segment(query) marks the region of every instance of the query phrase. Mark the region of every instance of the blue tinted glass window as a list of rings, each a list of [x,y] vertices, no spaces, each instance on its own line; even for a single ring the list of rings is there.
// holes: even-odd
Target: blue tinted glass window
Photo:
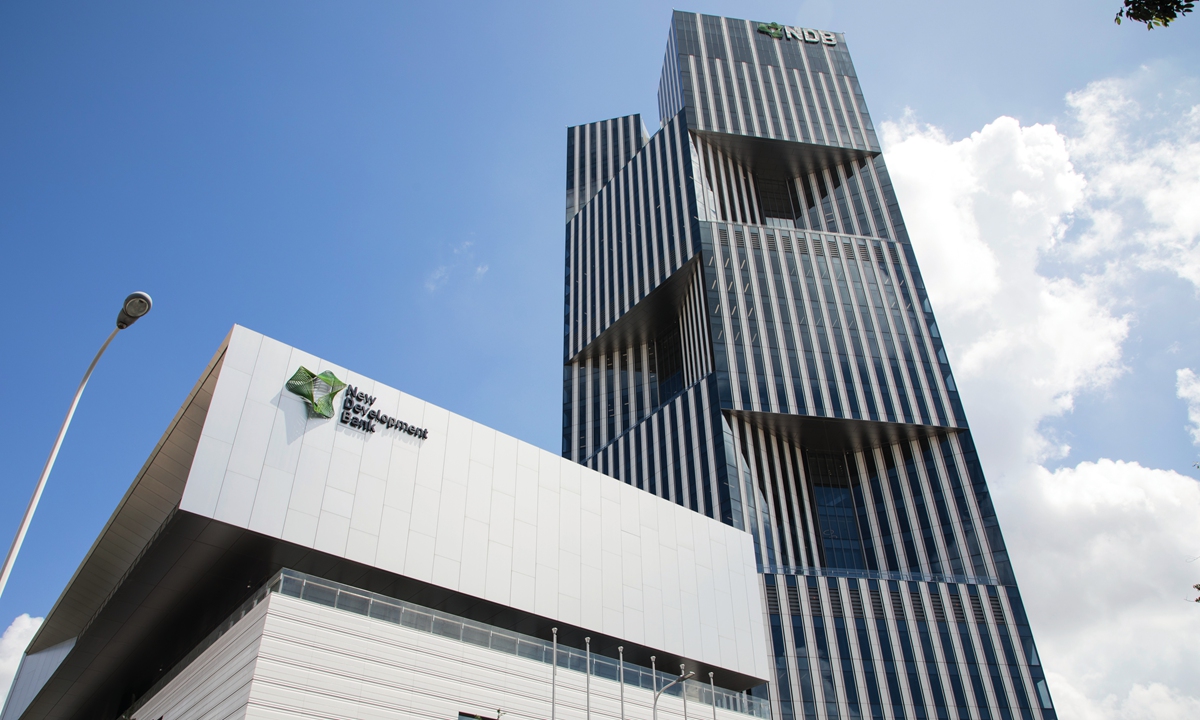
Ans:
[[[858,532],[855,508],[850,487],[830,487],[816,486],[813,491],[821,532],[821,540],[825,555],[825,564],[830,567],[865,569],[862,557],[861,539]]]

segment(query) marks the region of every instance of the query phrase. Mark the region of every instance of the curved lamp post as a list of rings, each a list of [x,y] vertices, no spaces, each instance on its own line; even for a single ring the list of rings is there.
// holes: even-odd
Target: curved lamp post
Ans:
[[[652,708],[652,720],[657,720],[657,703],[661,695],[671,687],[695,676],[695,671],[688,671],[673,680],[661,689],[656,692],[653,699]]]
[[[75,394],[46,463],[0,574],[0,595],[2,595],[35,511],[69,426],[88,380],[101,357],[118,332],[127,328],[150,311],[152,304],[150,296],[143,292],[135,292],[126,298],[116,319],[116,327],[104,342],[89,366]]]

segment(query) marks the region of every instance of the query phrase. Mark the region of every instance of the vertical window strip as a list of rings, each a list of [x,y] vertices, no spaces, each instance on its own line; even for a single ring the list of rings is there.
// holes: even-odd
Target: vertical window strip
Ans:
[[[945,669],[934,648],[927,615],[921,593],[916,583],[908,583],[910,598],[914,612],[915,625],[924,661],[923,667],[925,671],[933,706],[939,717],[946,717],[947,705],[944,689],[946,682],[940,671]]]
[[[833,339],[838,361],[834,365],[835,373],[839,374],[839,387],[846,398],[851,418],[856,419],[862,418],[855,381],[851,365],[852,359],[845,334],[845,324],[841,316],[833,287],[831,266],[839,261],[837,239],[827,236],[825,248],[829,251],[828,256],[816,255],[815,260],[818,267],[819,284],[818,289],[823,296],[822,308],[825,313],[825,322]]]
[[[770,688],[774,697],[774,704],[783,720],[794,720],[793,705],[791,691],[791,680],[789,676],[787,659],[790,654],[785,639],[777,579],[770,575],[763,575],[762,580],[766,605],[768,633],[771,641],[775,668],[775,681]]]
[[[858,258],[846,260],[854,290],[854,297],[860,325],[865,332],[871,355],[871,362],[874,373],[873,388],[884,408],[884,416],[888,422],[896,422],[896,414],[893,402],[894,392],[889,383],[872,317],[872,310],[864,287],[862,271],[858,261],[869,262],[869,252],[861,240],[856,240]]]
[[[851,649],[849,633],[842,598],[841,578],[826,578],[834,618],[831,618],[836,638],[835,651],[835,662],[840,672],[836,677],[842,681],[841,686],[846,702],[847,714],[852,718],[862,718],[860,697],[853,659],[854,655]]]
[[[743,421],[744,445],[748,453],[745,458],[753,476],[757,481],[757,487],[762,504],[763,526],[771,531],[765,544],[768,549],[768,567],[780,566],[780,557],[785,558],[790,554],[786,551],[788,539],[777,479],[773,477],[766,465],[764,455],[765,434],[762,429]]]
[[[956,648],[948,628],[949,617],[946,613],[938,585],[930,582],[927,587],[934,616],[929,624],[929,630],[933,640],[940,648],[944,661],[940,668],[943,688],[948,683],[955,707],[960,717],[969,717],[969,703],[962,677],[962,670],[957,659],[960,655]],[[931,675],[936,671],[930,668]]]
[[[886,294],[892,311],[891,315],[898,345],[903,355],[910,389],[916,401],[920,421],[931,426],[933,422],[926,399],[927,392],[921,381],[921,377],[917,371],[911,338],[901,307],[902,300],[898,296],[885,253],[879,253],[880,283]]]
[[[844,120],[840,115],[834,99],[828,88],[828,73],[820,71],[813,73],[814,87],[817,92],[821,114],[825,119],[828,130],[827,135],[836,138],[834,144],[843,147],[849,144],[846,137],[847,133]]]
[[[851,481],[856,523],[858,528],[866,569],[872,571],[879,571],[880,565],[876,547],[878,543],[875,524],[872,517],[869,502],[871,498],[867,480],[859,461],[858,453],[851,451],[844,454],[848,475]]]
[[[799,413],[807,414],[807,408],[814,408],[807,363],[801,362],[800,358],[806,354],[804,341],[807,336],[807,324],[804,317],[805,310],[802,299],[798,300],[793,294],[794,282],[789,282],[789,278],[794,278],[788,261],[798,251],[793,244],[790,233],[780,233],[780,251],[772,256],[777,277],[775,283],[781,303],[787,309],[788,319],[784,327],[789,347],[789,361],[792,366],[790,381],[792,389],[792,396]]]
[[[749,383],[755,399],[754,404],[743,409],[769,411],[771,404],[767,378],[769,370],[764,363],[763,343],[759,339],[765,337],[761,324],[762,312],[760,308],[759,297],[753,282],[753,252],[751,247],[745,245],[745,231],[738,228],[735,232],[738,261],[740,272],[738,283],[745,309],[745,340],[752,363],[750,371],[753,382]]]
[[[914,301],[913,294],[917,272],[915,267],[910,268],[907,263],[907,253],[912,249],[906,247],[904,253],[897,252],[897,273],[901,279],[900,289],[905,305],[906,315],[914,337],[913,342],[917,349],[920,363],[924,372],[927,393],[931,396],[930,401],[935,410],[939,424],[945,426],[951,424],[946,412],[943,399],[948,392],[943,384],[941,374],[934,369],[931,359],[934,351],[932,334],[928,326],[921,321],[926,318],[923,311],[918,315],[919,309]]]
[[[908,400],[909,394],[899,360],[899,355],[893,340],[893,333],[880,286],[876,276],[875,264],[864,262],[862,266],[865,276],[870,299],[875,312],[875,319],[880,341],[887,359],[887,365],[890,372],[891,386],[896,394],[902,412],[903,422],[912,424],[915,420]],[[878,242],[875,246],[875,256],[879,257],[879,247]]]
[[[820,685],[825,707],[827,720],[840,720],[838,709],[839,701],[832,669],[832,661],[826,629],[825,614],[822,609],[819,585],[814,577],[807,577],[807,595],[809,610],[813,625],[814,642],[820,673]]]
[[[962,545],[956,531],[961,531],[959,524],[951,517],[942,477],[934,458],[931,445],[927,438],[921,438],[918,443],[922,459],[921,468],[932,497],[938,519],[938,527],[941,532],[942,545],[949,563],[948,571],[953,574],[964,575],[968,573],[962,559],[960,549]]]
[[[854,303],[854,299],[848,284],[846,267],[857,265],[853,244],[843,242],[843,257],[839,260],[830,260],[833,266],[837,293],[840,298],[846,332],[849,338],[849,344],[854,354],[854,360],[857,373],[858,386],[867,407],[867,417],[872,420],[881,420],[876,400],[876,386],[870,371],[868,358],[864,346],[859,318]]]
[[[803,266],[804,281],[813,326],[825,373],[825,387],[829,395],[831,417],[844,418],[845,416],[838,388],[838,377],[834,366],[833,351],[826,331],[827,323],[824,317],[820,295],[817,286],[815,264],[810,254],[802,253],[799,257],[799,261]],[[814,236],[813,250],[819,252],[819,238]]]
[[[793,314],[789,306],[788,290],[781,267],[781,256],[785,251],[782,244],[775,245],[773,232],[767,231],[768,245],[766,253],[770,260],[769,272],[766,276],[774,315],[777,320],[777,348],[780,354],[776,374],[783,379],[783,387],[780,398],[781,412],[804,414],[807,405],[804,401],[802,383],[802,372],[800,366],[798,344],[795,338],[796,329],[793,324]]]
[[[783,459],[787,477],[794,492],[795,512],[800,521],[801,543],[803,552],[796,563],[815,568],[818,564],[813,549],[818,546],[815,529],[815,523],[811,515],[813,506],[810,501],[807,482],[801,459],[801,453],[794,442],[788,440],[783,443],[784,455]]]
[[[717,230],[722,242],[717,244],[718,256],[718,269],[725,327],[725,345],[734,352],[728,354],[732,400],[735,406],[745,407],[751,404],[745,352],[742,342],[742,329],[739,309],[742,305],[737,288],[736,272],[733,267],[737,260],[728,242],[728,229],[723,227]]]
[[[813,632],[807,629],[796,576],[786,576],[789,612],[792,629],[792,639],[795,649],[795,664],[805,720],[817,720],[817,704],[813,689],[813,660],[810,649],[812,645],[808,638]]]
[[[945,573],[941,560],[944,555],[934,532],[928,509],[928,494],[923,486],[917,469],[911,441],[905,441],[894,446],[901,452],[903,474],[907,482],[905,486],[914,508],[920,530],[919,536],[921,540],[920,546],[923,551],[924,561],[923,567],[936,574]]]
[[[836,131],[829,108],[829,102],[822,79],[823,74],[812,70],[810,65],[809,74],[812,80],[813,93],[816,100],[815,112],[819,117],[824,129],[827,144],[833,146],[841,146],[842,142]],[[808,61],[806,52],[804,60]]]
[[[911,636],[911,623],[900,592],[899,585],[896,581],[890,581],[887,586],[892,605],[896,630],[896,637],[901,650],[900,656],[903,660],[903,673],[902,678],[910,696],[916,719],[929,718],[925,699],[927,684],[922,684]]]
[[[899,568],[898,556],[895,547],[896,539],[893,533],[894,524],[889,518],[889,505],[883,489],[884,478],[880,474],[874,450],[868,449],[861,452],[863,485],[868,491],[865,496],[870,500],[873,518],[872,528],[877,557],[883,557],[883,564],[889,572],[896,572]]]
[[[727,457],[732,460],[736,476],[731,483],[740,488],[743,501],[743,510],[747,527],[754,544],[756,562],[761,565],[770,564],[763,550],[765,544],[759,514],[759,497],[745,457],[742,440],[742,422],[736,418],[728,418],[727,449],[728,453]]]
[[[759,353],[763,360],[760,370],[760,382],[768,388],[768,395],[763,398],[762,406],[764,411],[777,412],[786,412],[787,396],[783,381],[784,372],[778,352],[782,346],[777,335],[777,316],[774,309],[775,294],[770,286],[764,252],[770,253],[770,247],[764,249],[760,237],[760,231],[750,230],[752,239],[750,251],[746,254],[753,258],[753,267],[750,274],[755,297],[759,300],[757,304],[760,309],[760,323],[765,326],[761,331],[761,337],[767,349]]]
[[[836,166],[822,171],[821,175],[830,188],[840,225],[845,233],[859,234],[848,206],[844,185]]]
[[[820,75],[830,99],[832,113],[835,118],[843,146],[857,147],[844,105],[842,96],[840,92],[840,85],[836,65],[828,60],[829,48],[822,44],[821,49],[827,56],[827,64],[830,68],[829,73]]]
[[[1006,620],[1000,593],[995,586],[988,586],[987,590],[992,607],[996,630],[999,636],[1005,656],[1008,674],[1012,690],[1017,699],[1022,720],[1032,720],[1031,686],[1026,675],[1022,671],[1022,665],[1016,654],[1015,636]]]
[[[871,611],[872,624],[878,643],[878,655],[882,668],[887,691],[884,704],[891,709],[891,720],[907,720],[906,704],[911,709],[911,703],[906,700],[901,686],[900,671],[901,664],[897,659],[897,653],[892,640],[895,635],[889,627],[888,620],[884,607],[879,582],[873,580],[868,581],[872,612]]]
[[[982,588],[971,586],[966,588],[968,593],[967,597],[972,607],[972,619],[976,622],[968,624],[976,643],[982,648],[989,683],[988,687],[1001,716],[1001,720],[1014,720],[1012,710],[1013,703],[1010,694],[1010,687],[1003,672],[990,627],[983,612],[982,600],[979,594]]]
[[[810,114],[810,127],[814,128],[814,134],[817,138],[818,143],[834,146],[838,145],[837,138],[833,134],[831,126],[821,112],[823,100],[819,99],[820,87],[815,80],[815,74],[811,69],[807,51],[801,51],[797,53],[803,66],[795,71],[800,79],[805,94],[806,104]]]
[[[814,319],[808,315],[810,304],[805,294],[806,284],[803,279],[807,262],[800,257],[808,253],[803,235],[797,232],[796,236],[799,252],[785,255],[796,316],[796,329],[803,345],[808,373],[810,396],[815,415],[824,416],[828,414],[826,408],[830,407],[830,403],[823,393],[824,381],[820,374],[819,362],[816,356]]]
[[[664,140],[665,197],[668,209],[667,217],[668,247],[668,270],[663,280],[681,266],[682,259],[680,218],[682,214],[682,208],[680,194],[677,190],[678,176],[676,170],[679,162],[677,137],[676,133],[668,132]],[[668,129],[675,128],[678,126],[672,125]]]
[[[853,161],[847,165],[839,165],[834,170],[839,176],[844,187],[848,188],[852,209],[857,220],[858,234],[868,236],[873,235],[874,231],[870,223],[859,187],[858,181],[853,169]]]
[[[784,469],[780,455],[780,447],[783,442],[779,437],[771,433],[766,433],[765,457],[768,470],[779,495],[781,505],[779,509],[782,514],[780,525],[786,528],[786,539],[782,538],[780,543],[784,545],[786,558],[785,564],[791,567],[803,565],[803,538],[797,516],[797,503],[794,491],[795,486]]]
[[[886,480],[886,490],[892,516],[896,521],[897,536],[903,549],[902,571],[919,572],[923,566],[921,559],[918,555],[915,543],[913,526],[906,495],[903,490],[895,457],[891,447],[885,446],[879,449],[882,462],[881,467]]]
[[[809,77],[806,71],[798,68],[792,68],[790,74],[792,87],[800,86],[796,98],[798,102],[797,105],[802,111],[806,125],[811,135],[811,141],[815,144],[828,144],[824,135],[824,131],[819,119],[813,119],[817,117],[815,102],[811,89]]]
[[[975,702],[982,720],[992,720],[991,708],[996,706],[994,699],[990,698],[984,685],[977,652],[974,645],[962,611],[962,601],[959,595],[957,586],[951,585],[947,587],[954,612],[954,626],[959,638],[964,661],[970,680],[970,685],[974,695]],[[951,622],[948,616],[947,623]]]
[[[681,246],[679,263],[680,267],[695,254],[699,251],[699,239],[693,236],[693,224],[696,218],[696,209],[689,200],[688,188],[694,186],[694,177],[692,183],[687,183],[689,176],[688,170],[692,167],[690,144],[682,124],[676,120],[673,124],[678,157],[675,170],[678,213],[677,220],[682,226],[679,234]]]
[[[949,436],[942,436],[938,441],[941,457],[956,508],[958,524],[964,534],[965,546],[971,561],[971,571],[978,576],[988,575],[990,571],[985,558],[986,553],[982,540],[983,535],[982,522],[977,511],[973,509],[973,503],[966,487],[962,481],[966,470],[961,467],[958,455]]]

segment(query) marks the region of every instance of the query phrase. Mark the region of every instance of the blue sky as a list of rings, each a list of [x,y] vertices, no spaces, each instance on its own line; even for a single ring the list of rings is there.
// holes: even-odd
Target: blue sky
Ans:
[[[75,386],[128,291],[141,288],[155,297],[153,314],[116,340],[88,388],[0,608],[0,628],[22,613],[45,614],[230,326],[239,322],[553,451],[559,443],[564,128],[574,124],[640,111],[649,129],[657,127],[655,95],[672,5],[650,1],[507,3],[262,2],[10,4],[0,7],[0,241],[5,249],[7,326],[0,362],[13,407],[0,417],[0,449],[8,464],[0,485],[0,543],[14,532]],[[694,2],[685,9],[845,32],[873,117],[901,151],[892,165],[923,267],[941,253],[955,273],[983,272],[938,236],[943,206],[967,212],[1001,277],[1078,286],[1079,326],[1096,330],[1071,346],[1049,344],[1020,355],[1064,371],[1043,384],[1003,374],[1021,364],[986,350],[1019,320],[972,306],[971,297],[935,287],[953,288],[953,273],[925,270],[967,402],[999,497],[1041,477],[1072,483],[1109,459],[1164,473],[1128,482],[1167,483],[1186,506],[1196,453],[1175,371],[1200,368],[1198,275],[1188,275],[1198,239],[1190,218],[1167,218],[1157,197],[1187,198],[1193,175],[1163,173],[1163,159],[1193,152],[1200,16],[1154,32],[1111,23],[1118,1],[1101,2]],[[1047,209],[1036,222],[994,234],[982,201],[938,182],[968,170],[983,193],[1012,153],[987,154],[991,137],[1016,143],[1044,160],[1061,148],[1066,160],[1023,165],[1021,192],[1037,192],[1037,178],[1087,178],[1087,188]],[[1064,670],[1055,692],[1082,717],[1116,717],[1166,697],[1164,708],[1190,708],[1200,690],[1167,671],[1099,685]],[[1010,537],[1042,517],[1014,500],[1000,515]],[[1165,521],[1163,542],[1200,543],[1194,523]],[[1057,641],[1064,669],[1098,624]],[[990,403],[996,389],[1031,401],[1007,414]],[[999,279],[988,303],[1000,303],[1026,285]],[[1016,237],[1051,239],[1018,258]],[[1132,601],[1095,610],[1098,618],[1137,609]],[[1146,582],[1164,586],[1187,574],[1185,568]],[[1068,590],[1046,584],[1047,607]],[[1017,570],[1050,561],[1031,552]],[[1118,139],[1103,134],[1122,111]],[[1117,513],[1132,529],[1146,518]]]

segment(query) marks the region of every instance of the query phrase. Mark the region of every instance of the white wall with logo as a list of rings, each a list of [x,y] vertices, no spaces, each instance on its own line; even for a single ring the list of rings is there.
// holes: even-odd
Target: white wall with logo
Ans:
[[[261,334],[234,326],[180,506],[182,510],[582,628],[759,678],[771,676],[751,536]],[[373,434],[310,414],[303,399],[284,389],[285,382],[302,365],[315,373],[325,371],[377,398],[373,408],[428,431],[428,440],[379,426]]]

